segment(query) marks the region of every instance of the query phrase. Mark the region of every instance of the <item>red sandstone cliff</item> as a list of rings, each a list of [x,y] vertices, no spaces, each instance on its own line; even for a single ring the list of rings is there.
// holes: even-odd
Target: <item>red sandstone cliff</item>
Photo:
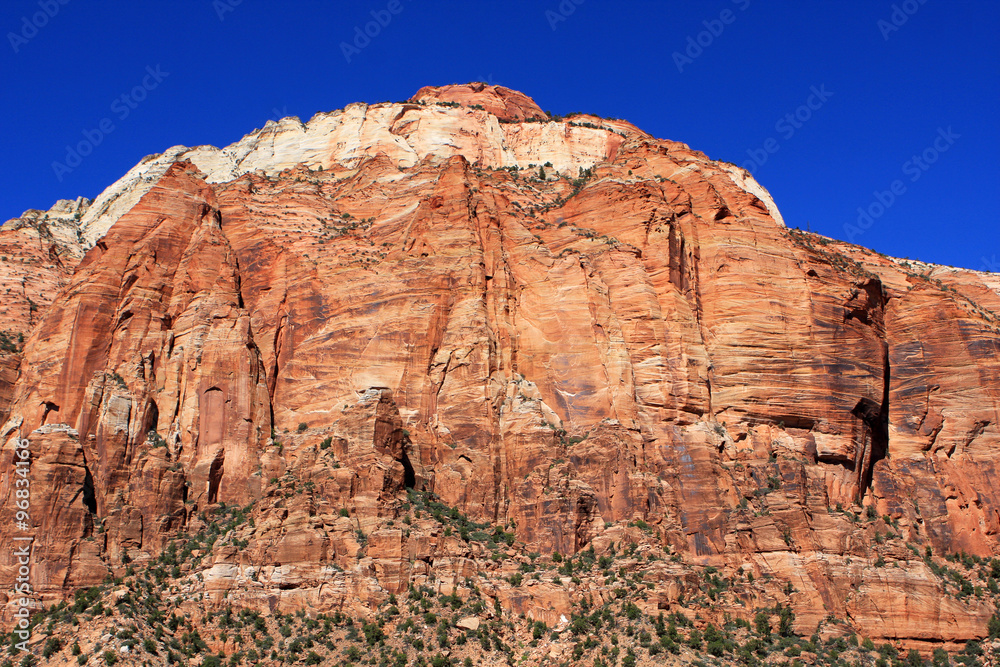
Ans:
[[[407,103],[352,107],[302,123],[287,119],[248,136],[231,150],[177,149],[146,161],[96,201],[83,220],[79,254],[48,251],[46,266],[32,243],[6,242],[3,281],[28,272],[49,295],[27,313],[19,300],[0,313],[28,337],[22,355],[0,356],[0,465],[10,470],[16,437],[31,441],[34,588],[49,602],[156,556],[178,531],[198,531],[200,512],[217,503],[251,506],[256,522],[243,547],[216,548],[205,563],[203,591],[269,610],[367,608],[431,575],[459,591],[461,579],[487,570],[484,554],[435,534],[393,529],[407,486],[430,491],[476,520],[509,527],[531,550],[568,553],[633,537],[677,555],[681,569],[659,571],[650,590],[652,608],[682,608],[686,566],[757,575],[743,602],[718,602],[716,613],[746,614],[746,604],[791,604],[804,634],[832,614],[865,635],[925,646],[983,636],[993,600],[954,595],[923,556],[961,551],[985,557],[1000,553],[1000,285],[993,275],[898,260],[785,227],[771,198],[747,173],[674,142],[655,139],[625,123],[585,115],[549,122],[530,98],[509,89],[476,84],[422,89]],[[493,594],[505,607],[554,621],[574,596],[599,591],[599,583],[531,596],[501,580]],[[5,531],[14,508],[12,477],[0,482]],[[11,582],[14,561],[0,555],[0,581]],[[640,519],[650,532],[624,528]]]

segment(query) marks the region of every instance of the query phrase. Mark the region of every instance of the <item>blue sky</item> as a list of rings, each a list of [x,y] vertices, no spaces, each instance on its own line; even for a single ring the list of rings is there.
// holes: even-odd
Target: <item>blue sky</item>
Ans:
[[[789,224],[861,244],[891,255],[1000,272],[1000,227],[992,201],[1000,190],[1000,2],[949,0],[716,0],[700,2],[638,2],[590,0],[435,2],[428,0],[319,1],[201,0],[90,2],[83,0],[5,0],[0,6],[0,81],[4,155],[0,176],[0,220],[77,195],[94,197],[144,156],[178,144],[225,146],[279,115],[310,116],[357,101],[404,100],[424,85],[483,80],[521,90],[553,113],[583,111],[627,119],[656,136],[684,142],[714,158],[747,166],[773,195]],[[81,142],[94,144],[89,155],[74,157],[66,149]],[[374,37],[355,41],[357,33],[379,17],[385,25],[368,26]]]

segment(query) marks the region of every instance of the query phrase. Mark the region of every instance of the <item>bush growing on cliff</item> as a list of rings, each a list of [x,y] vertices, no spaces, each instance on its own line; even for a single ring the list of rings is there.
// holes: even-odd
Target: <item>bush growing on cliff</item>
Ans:
[[[771,637],[771,628],[769,616],[767,613],[762,611],[757,613],[754,620],[755,628],[758,635],[765,641],[770,641]]]
[[[1000,638],[1000,612],[995,612],[990,619],[987,627],[989,638],[994,639]]]
[[[74,603],[70,608],[73,613],[82,613],[96,601],[102,593],[98,587],[92,587],[90,588],[77,590],[74,594]]]
[[[785,638],[795,636],[792,627],[795,617],[794,613],[790,607],[784,607],[779,604],[775,607],[775,612],[778,616],[778,628],[777,632],[780,637]]]
[[[362,629],[368,644],[373,645],[380,643],[386,638],[381,626],[375,623],[364,623]]]
[[[49,637],[46,641],[42,653],[44,658],[48,658],[62,649],[62,641],[55,637]]]
[[[6,331],[0,331],[0,351],[13,353],[17,353],[23,346],[24,339],[23,334],[19,334],[15,337],[13,333]]]

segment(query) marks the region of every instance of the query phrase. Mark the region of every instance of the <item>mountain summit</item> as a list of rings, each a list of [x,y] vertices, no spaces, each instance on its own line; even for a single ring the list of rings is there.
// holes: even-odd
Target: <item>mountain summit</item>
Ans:
[[[116,625],[165,646],[148,660],[186,652],[163,638],[198,630],[207,651],[249,655],[232,618],[276,631],[301,611],[332,636],[351,637],[347,618],[362,621],[371,647],[413,653],[416,640],[499,665],[522,653],[537,661],[595,660],[611,633],[627,633],[640,664],[695,660],[702,649],[736,660],[737,644],[777,633],[848,643],[851,634],[928,652],[984,637],[996,607],[1000,521],[1000,280],[994,275],[905,261],[787,227],[769,193],[744,170],[620,121],[582,114],[551,118],[519,91],[479,83],[423,88],[407,102],[351,105],[339,111],[271,122],[226,148],[178,146],[145,159],[93,201],[63,202],[0,227],[0,330],[0,456],[10,471],[25,444],[30,452],[31,526],[16,528],[17,476],[2,480],[4,538],[32,538],[31,589],[46,608],[68,599],[80,615],[100,601],[89,646],[127,642],[99,634]],[[9,549],[0,559],[0,580],[12,591],[20,563]],[[76,633],[61,607],[49,614],[57,638]],[[282,639],[254,654],[296,655]],[[313,635],[319,661],[340,655]],[[7,620],[15,619],[19,596],[9,595]],[[709,622],[720,643],[701,645]]]

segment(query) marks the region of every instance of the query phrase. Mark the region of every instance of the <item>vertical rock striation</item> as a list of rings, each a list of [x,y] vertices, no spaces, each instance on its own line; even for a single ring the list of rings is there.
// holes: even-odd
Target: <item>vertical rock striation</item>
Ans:
[[[995,459],[1000,440],[1000,291],[995,276],[902,261],[786,227],[766,191],[745,172],[674,142],[655,139],[626,123],[582,115],[552,121],[526,96],[503,88],[475,84],[422,89],[407,103],[352,106],[308,121],[282,119],[226,148],[177,148],[146,160],[98,198],[81,218],[81,261],[67,261],[61,291],[35,311],[9,314],[28,335],[22,358],[0,357],[1,465],[10,465],[16,436],[32,442],[36,541],[35,586],[46,599],[59,599],[132,561],[148,563],[179,530],[198,530],[204,509],[221,504],[253,506],[254,540],[240,549],[219,547],[204,578],[205,592],[269,610],[375,604],[431,573],[457,580],[482,568],[482,557],[463,542],[391,527],[407,488],[425,489],[479,521],[510,528],[533,550],[569,553],[615,540],[626,524],[637,522],[684,563],[773,576],[792,587],[765,584],[762,601],[792,604],[803,632],[834,613],[867,635],[917,642],[958,641],[981,635],[992,608],[981,600],[944,597],[945,584],[903,542],[985,556],[998,553],[1000,495]],[[898,546],[877,548],[844,509],[858,506],[893,525]],[[557,596],[537,607],[503,585],[496,594],[508,607],[551,616]],[[10,480],[0,483],[4,517],[13,511]],[[9,581],[14,562],[1,556],[0,576]],[[685,584],[664,575],[664,592]]]

